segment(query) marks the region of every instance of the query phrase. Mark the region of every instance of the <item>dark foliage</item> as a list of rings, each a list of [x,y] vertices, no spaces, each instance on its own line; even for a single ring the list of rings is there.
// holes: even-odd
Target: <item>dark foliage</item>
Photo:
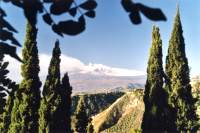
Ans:
[[[59,35],[63,33],[70,35],[76,35],[85,30],[85,19],[83,15],[79,17],[78,21],[70,20],[64,21],[60,21],[57,25],[53,25],[53,29],[56,33],[57,31]],[[54,30],[55,29],[57,30]]]
[[[84,107],[86,107],[84,103],[85,103],[83,97],[81,97],[78,104],[78,108],[75,116],[75,131],[79,133],[87,133],[87,127],[89,120],[89,118],[86,113],[86,108]]]
[[[140,14],[141,13],[149,19],[155,21],[166,21],[166,18],[164,14],[160,9],[156,8],[152,8],[144,5],[140,3],[135,3],[130,0],[121,0],[121,3],[126,12],[130,13],[129,14],[129,17],[132,23],[135,24],[140,24],[142,22]]]
[[[53,50],[52,57],[48,71],[48,73],[43,90],[43,98],[41,102],[39,113],[40,114],[39,125],[39,132],[42,133],[48,133],[48,132],[52,133],[57,132],[66,133],[70,133],[71,131],[71,98],[72,88],[69,82],[69,78],[67,72],[62,79],[62,84],[60,81],[60,56],[61,52],[59,47],[59,43],[60,42],[56,41],[55,46]]]
[[[2,117],[2,120],[0,124],[0,132],[5,133],[9,132],[8,131],[9,126],[11,122],[11,113],[14,103],[15,96],[15,92],[18,90],[19,86],[17,84],[12,86],[12,90],[10,91],[7,99],[6,102],[4,110]]]
[[[22,62],[22,61],[18,55],[17,55],[16,51],[16,47],[15,47],[3,42],[0,42],[0,48],[3,52],[1,53],[9,55],[19,61]]]
[[[2,0],[5,2],[10,2],[14,5],[19,7],[23,9],[25,17],[26,17],[33,26],[37,23],[37,14],[43,14],[43,18],[44,22],[51,26],[53,31],[58,34],[58,35],[63,36],[63,34],[72,35],[76,35],[84,31],[85,29],[85,16],[92,18],[96,17],[95,16],[95,11],[94,11],[97,6],[97,4],[95,0],[86,0],[82,2],[78,5],[75,0],[56,0],[58,1],[50,0],[44,0],[43,2],[39,0]],[[65,14],[65,13],[70,15],[73,17],[71,18],[67,18],[63,21],[55,22],[52,17],[54,15],[59,16],[57,15]],[[75,20],[78,15],[77,12],[79,12],[79,20],[77,21]],[[46,4],[50,4],[49,9],[46,9]]]
[[[11,125],[10,123],[8,132],[19,132],[23,133],[30,132],[38,132],[38,118],[39,116],[38,111],[40,103],[40,89],[41,83],[38,75],[40,70],[39,65],[38,52],[36,40],[37,34],[37,30],[35,26],[28,22],[27,24],[26,31],[26,38],[24,43],[24,47],[22,51],[23,58],[23,62],[24,62],[21,67],[22,70],[21,74],[23,78],[22,82],[20,83],[19,88],[16,93],[15,96],[14,103],[11,114]]]
[[[5,41],[9,40],[15,45],[21,46],[18,42],[13,36],[13,32],[18,32],[3,18],[7,16],[6,15],[5,11],[1,8],[0,9],[0,52],[0,132],[7,132],[11,117],[11,112],[13,105],[14,99],[14,95],[17,89],[18,89],[18,85],[6,76],[9,72],[7,69],[7,67],[9,63],[7,62],[3,62],[4,54],[7,54],[16,59],[20,61],[22,60],[17,56],[16,51],[16,47],[10,45]]]
[[[43,97],[40,105],[39,116],[40,114],[39,123],[39,132],[42,133],[52,133],[58,131],[62,130],[59,128],[60,126],[59,122],[61,121],[59,117],[58,116],[60,112],[59,113],[59,108],[61,104],[61,97],[59,93],[60,89],[60,56],[61,52],[59,47],[59,43],[60,42],[56,41],[55,46],[52,53],[52,56],[48,70],[48,74],[43,88],[43,93],[42,91]],[[65,116],[62,113],[63,117]]]
[[[170,131],[170,130],[166,121],[171,118],[169,117],[167,113],[168,108],[167,96],[167,92],[164,90],[163,85],[164,77],[164,73],[162,63],[163,65],[162,58],[162,41],[160,36],[159,29],[159,28],[155,26],[153,27],[152,38],[152,46],[150,50],[150,54],[148,63],[147,72],[147,78],[145,88],[144,99],[145,107],[145,111],[143,116],[142,127],[142,131],[143,133],[147,132],[163,132]]]
[[[8,127],[3,126],[8,123],[9,123],[10,117],[9,118],[10,114],[10,109],[12,107],[11,105],[10,107],[8,101],[9,101],[13,103],[14,95],[14,94],[18,88],[18,85],[10,79],[7,76],[7,75],[9,72],[9,70],[7,70],[7,67],[9,63],[8,62],[4,62],[3,60],[4,56],[2,52],[1,51],[0,49],[0,130],[2,133],[4,129],[5,131]],[[13,99],[7,100],[8,98],[12,98]],[[8,107],[9,105],[9,107],[9,110],[7,110]],[[6,115],[5,117],[5,112],[7,112]],[[7,117],[7,119],[4,118]],[[7,98],[5,97],[9,97]],[[8,122],[7,120],[8,118]]]
[[[5,20],[6,15],[7,16],[4,10],[0,7],[0,47],[1,53],[9,55],[14,58],[18,60],[18,61],[22,61],[21,60],[17,54],[16,53],[16,47],[14,46],[12,46],[9,44],[8,43],[9,40],[12,45],[21,46],[21,44],[17,41],[13,35],[13,33],[17,33],[17,31],[10,23]]]
[[[185,51],[185,42],[184,42],[182,26],[180,16],[179,9],[177,9],[176,17],[175,18],[172,32],[171,37],[169,43],[168,54],[166,58],[166,85],[165,89],[168,91],[169,99],[168,98],[169,103],[172,108],[171,113],[173,116],[170,123],[174,124],[175,130],[174,128],[174,132],[196,132],[198,127],[197,126],[197,117],[195,111],[195,100],[192,96],[191,89],[189,73],[189,69],[188,62]]]
[[[13,33],[9,31],[2,29],[0,29],[0,38],[3,42],[4,41],[10,40],[12,44],[19,46],[21,46],[17,40],[13,37]]]
[[[60,124],[59,123],[60,129],[63,131],[67,131],[65,132],[70,133],[71,131],[71,103],[72,101],[71,96],[72,92],[72,88],[70,84],[68,74],[66,73],[62,79],[61,89],[60,90],[61,100],[61,104],[59,108],[58,116]]]
[[[56,23],[52,18],[53,14],[54,15],[68,14],[72,16],[72,18],[78,16],[77,15],[77,12],[79,12],[79,19],[80,17],[84,18],[84,16],[91,17],[89,18],[94,18],[95,16],[95,10],[97,6],[97,2],[94,0],[86,0],[82,2],[79,4],[76,3],[76,0],[46,0],[42,1],[38,0],[37,1],[33,0],[2,0],[5,2],[11,2],[12,4],[21,8],[24,10],[24,14],[26,17],[33,25],[37,23],[37,17],[38,16],[32,15],[36,13],[43,14],[43,18],[44,22],[51,26],[53,31],[59,35],[63,36],[63,34],[72,35],[76,35],[84,31],[85,27],[85,24],[77,24],[77,21],[75,19],[68,19],[64,21],[67,22],[71,22],[60,26],[60,22]],[[156,8],[152,8],[144,5],[140,3],[135,3],[130,0],[121,0],[121,3],[123,7],[129,14],[129,16],[133,24],[140,24],[142,21],[140,15],[141,12],[144,15],[149,19],[155,21],[166,20],[165,16],[160,9]],[[50,5],[48,10],[45,8],[47,4]],[[73,28],[68,28],[68,27],[72,27]],[[74,30],[73,32],[72,34],[72,30]],[[2,14],[4,13],[3,11]],[[70,25],[72,26],[67,26]]]
[[[23,9],[25,17],[26,17],[31,24],[32,25],[36,25],[37,21],[37,15],[42,13],[42,17],[44,21],[47,25],[51,26],[51,29],[57,34],[63,37],[64,34],[73,36],[77,35],[81,33],[85,30],[86,26],[85,20],[85,16],[91,18],[95,18],[96,15],[95,10],[97,6],[97,2],[94,0],[86,0],[82,2],[79,4],[76,3],[76,0],[42,0],[44,1],[38,0],[3,0],[3,2],[7,3],[9,2],[13,4],[13,5]],[[130,0],[121,0],[121,3],[124,9],[129,13],[129,17],[132,23],[135,24],[140,24],[142,21],[140,15],[140,13],[144,14],[148,19],[155,21],[166,20],[165,16],[160,9],[156,8],[151,8],[144,5],[140,3],[134,3]],[[11,40],[11,41],[14,45],[18,45],[20,46],[19,42],[13,37],[13,33],[11,32],[18,32],[4,19],[2,18],[6,16],[5,12],[0,6],[0,40],[6,41],[7,40]],[[21,61],[19,57],[17,56],[15,47],[11,47],[8,44],[4,47],[10,47],[2,50],[6,51],[4,54],[8,54],[12,57],[17,59],[17,60]],[[70,15],[73,18],[67,18],[66,20],[62,21],[55,22],[52,17],[54,15],[58,16],[65,13]],[[11,31],[4,30],[2,29],[6,28]],[[50,5],[48,10],[46,5]],[[80,18],[77,21],[76,18]],[[79,14],[76,13],[78,12]]]
[[[78,107],[78,103],[81,97],[83,97],[83,98],[85,102],[86,108],[85,107],[86,111],[86,112],[88,116],[89,117],[90,117],[99,113],[104,110],[117,100],[117,99],[123,95],[125,94],[122,92],[112,92],[110,93],[104,93],[94,94],[78,95],[72,97],[72,114],[73,116],[76,111],[77,111]]]

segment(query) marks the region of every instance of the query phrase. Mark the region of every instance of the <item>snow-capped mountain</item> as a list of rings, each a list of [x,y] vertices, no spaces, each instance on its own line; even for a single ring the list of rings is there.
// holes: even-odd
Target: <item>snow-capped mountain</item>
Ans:
[[[94,75],[109,76],[138,76],[145,75],[145,73],[143,72],[134,70],[126,69],[111,67],[101,64],[97,64],[89,63],[87,66],[86,64],[82,70],[80,70],[81,75],[82,74],[89,74]]]
[[[89,63],[87,64],[83,62],[76,58],[65,55],[61,55],[60,72],[63,77],[64,73],[68,72],[70,79],[74,92],[101,91],[107,91],[114,88],[119,87],[126,87],[131,84],[144,84],[145,77],[146,73],[141,71],[133,70],[135,69],[120,68],[104,65],[105,64]],[[21,79],[20,70],[20,66],[21,64],[15,60],[9,57],[5,57],[10,63],[8,67],[10,71],[9,76],[10,78],[15,80],[16,82],[20,82],[22,78]],[[46,76],[48,72],[49,62],[50,64],[51,55],[44,54],[40,54],[39,56],[40,60],[40,80],[44,83]]]
[[[74,75],[69,75],[70,79],[70,82],[73,88],[73,91],[74,93],[79,92],[89,92],[91,93],[100,92],[119,91],[125,89],[143,88],[146,78],[146,76],[111,76],[103,75],[85,74],[72,74]]]

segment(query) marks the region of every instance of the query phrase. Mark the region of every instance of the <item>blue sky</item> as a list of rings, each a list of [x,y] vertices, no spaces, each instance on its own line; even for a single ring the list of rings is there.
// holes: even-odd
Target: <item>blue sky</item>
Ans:
[[[142,71],[146,71],[149,51],[151,44],[151,35],[152,27],[154,24],[160,27],[161,36],[163,41],[163,61],[164,63],[169,40],[172,29],[173,21],[176,11],[177,0],[136,0],[153,7],[160,7],[166,15],[168,21],[164,22],[153,22],[142,16],[143,23],[139,25],[133,25],[130,21],[127,14],[122,8],[119,0],[97,0],[98,4],[96,11],[96,19],[87,19],[87,26],[84,32],[77,36],[66,36],[62,38],[52,32],[50,27],[41,20],[41,15],[38,16],[38,43],[39,53],[49,54],[50,55],[56,39],[60,39],[62,53],[80,60],[86,64],[91,63],[89,62],[120,68],[133,69]],[[179,0],[180,10],[186,47],[186,53],[188,58],[192,76],[200,74],[200,64],[199,60],[200,54],[200,17],[200,7],[199,9],[200,1]],[[25,36],[25,26],[26,22],[24,18],[22,10],[9,4],[2,4],[8,15],[7,20],[13,24],[19,32],[19,33],[15,35],[22,44]]]

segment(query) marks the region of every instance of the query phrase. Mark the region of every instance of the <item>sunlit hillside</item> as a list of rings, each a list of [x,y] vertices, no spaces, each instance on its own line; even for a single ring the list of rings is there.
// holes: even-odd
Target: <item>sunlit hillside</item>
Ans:
[[[115,132],[119,133],[123,132],[124,133],[128,132],[133,129],[140,129],[140,125],[141,125],[144,108],[143,99],[143,90],[141,89],[139,89],[132,92],[128,92],[123,96],[120,98],[108,108],[99,114],[93,117],[93,122],[95,131],[98,132]]]

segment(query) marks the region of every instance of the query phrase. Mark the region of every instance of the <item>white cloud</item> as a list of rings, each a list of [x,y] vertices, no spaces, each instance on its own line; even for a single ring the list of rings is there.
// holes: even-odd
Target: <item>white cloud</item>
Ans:
[[[117,76],[136,76],[145,75],[145,72],[138,71],[134,70],[127,69],[117,68],[110,67],[102,64],[96,64],[88,63],[90,64],[85,64],[79,60],[75,58],[65,55],[62,54],[61,57],[61,65],[60,63],[61,69],[61,74],[64,74],[65,72],[69,72],[67,73],[71,74],[86,73],[98,75]],[[21,80],[20,67],[20,63],[14,59],[8,56],[6,56],[5,59],[5,61],[9,61],[9,65],[8,68],[10,71],[9,75],[8,76],[12,79],[16,81],[20,81]],[[40,54],[39,56],[40,60],[40,69],[41,69],[39,74],[42,81],[44,81],[44,80],[46,77],[48,70],[49,62],[50,64],[51,55],[44,54]]]
[[[107,66],[102,64],[94,64],[90,63],[87,65],[85,65],[84,69],[80,72],[83,73],[89,73],[99,75],[115,76],[136,76],[145,75],[145,73],[144,72],[128,69],[116,68]]]

